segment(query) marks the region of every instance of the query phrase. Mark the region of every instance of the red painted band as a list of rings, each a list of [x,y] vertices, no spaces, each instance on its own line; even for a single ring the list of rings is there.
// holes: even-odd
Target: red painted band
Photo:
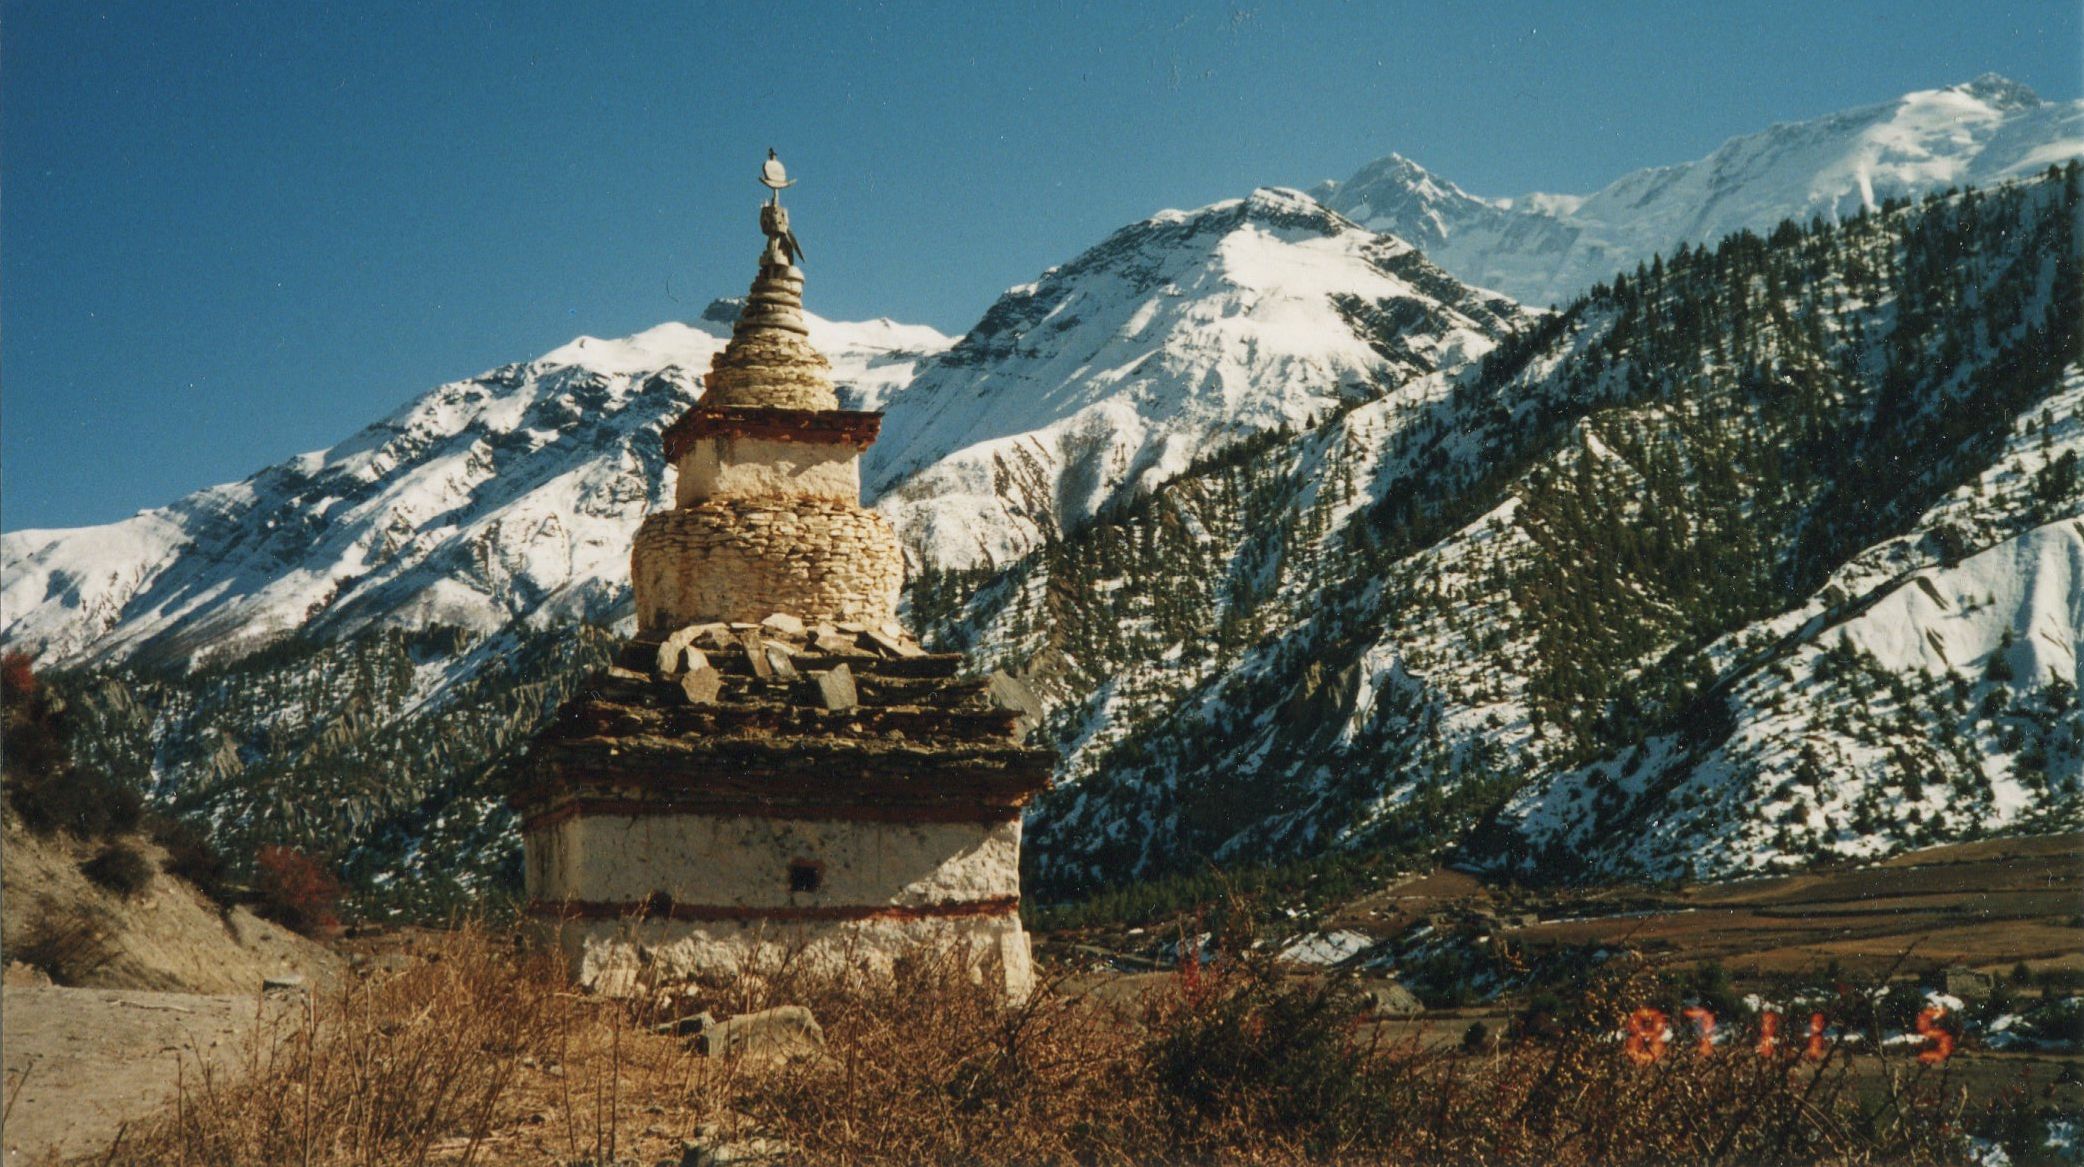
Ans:
[[[547,828],[582,815],[635,818],[686,815],[694,816],[763,818],[793,821],[977,823],[984,826],[1018,821],[1021,809],[1014,806],[980,806],[975,804],[911,805],[881,803],[793,805],[768,801],[714,799],[674,801],[596,797],[579,797],[522,818],[523,831]]]
[[[533,901],[525,908],[529,916],[552,919],[668,919],[690,922],[835,922],[974,918],[1018,913],[1019,897],[1014,895],[977,900],[913,905],[832,905],[753,907],[725,905],[655,904],[642,901]]]
[[[661,433],[668,461],[677,461],[697,440],[711,435],[785,441],[833,442],[847,444],[863,451],[878,438],[882,416],[880,412],[837,410],[808,410],[745,406],[705,408],[697,404]]]

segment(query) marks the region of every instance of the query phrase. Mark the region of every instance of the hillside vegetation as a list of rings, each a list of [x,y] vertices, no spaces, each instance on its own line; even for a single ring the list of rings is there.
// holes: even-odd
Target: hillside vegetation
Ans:
[[[1076,781],[1052,795],[1033,825],[1035,873],[1057,895],[1130,873],[1300,855],[1331,845],[1432,849],[1480,826],[1469,857],[1546,873],[1725,874],[2075,817],[2081,766],[2074,703],[2080,562],[2078,177],[2074,168],[2039,181],[1728,240],[1618,278],[1439,386],[1430,399],[1364,403],[1315,428],[1246,444],[992,577],[923,580],[913,610],[944,642],[1024,670],[1053,701],[1049,727]]]

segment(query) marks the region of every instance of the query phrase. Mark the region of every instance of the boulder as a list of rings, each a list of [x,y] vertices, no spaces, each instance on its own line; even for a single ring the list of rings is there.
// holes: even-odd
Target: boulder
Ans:
[[[755,630],[739,633],[739,642],[747,655],[752,671],[756,677],[762,680],[773,680],[774,670],[766,654],[766,643]]]
[[[855,635],[841,632],[836,629],[826,629],[818,632],[811,642],[812,649],[818,653],[830,655],[860,655],[863,651],[859,646]]]
[[[706,1027],[696,1037],[698,1052],[708,1056],[758,1056],[779,1057],[812,1056],[822,1052],[825,1043],[821,1027],[808,1007],[789,1005],[738,1015]]]
[[[663,676],[671,677],[682,671],[684,653],[695,640],[706,629],[706,625],[689,625],[669,634],[660,644],[657,651],[656,672]]]
[[[695,1037],[715,1027],[717,1023],[712,1013],[706,1010],[691,1015],[676,1017],[653,1025],[653,1031],[663,1035],[685,1037]]]
[[[801,676],[791,660],[791,654],[785,647],[775,644],[768,644],[764,651],[767,661],[774,676],[783,681],[797,681]]]
[[[781,613],[775,613],[767,617],[761,622],[762,626],[785,636],[800,637],[806,634],[806,627],[801,619],[794,616]]]
[[[801,1161],[796,1149],[786,1142],[765,1136],[754,1135],[738,1139],[705,1138],[685,1147],[679,1167],[752,1167],[756,1165],[777,1165]]]
[[[924,650],[901,636],[888,635],[881,631],[872,629],[863,634],[864,638],[885,655],[893,657],[918,657],[926,655]]]
[[[858,705],[857,689],[849,666],[843,663],[830,670],[811,673],[811,677],[817,699],[824,709],[838,711],[854,708]]]

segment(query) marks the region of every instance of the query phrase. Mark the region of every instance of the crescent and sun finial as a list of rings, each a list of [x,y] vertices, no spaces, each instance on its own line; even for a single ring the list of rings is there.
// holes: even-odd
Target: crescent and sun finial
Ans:
[[[773,192],[769,202],[762,209],[761,228],[770,241],[764,261],[777,261],[793,266],[800,264],[803,252],[789,225],[787,213],[779,204],[779,194],[782,189],[795,185],[795,181],[788,178],[786,170],[774,149],[770,147],[767,159],[762,167],[759,181]]]

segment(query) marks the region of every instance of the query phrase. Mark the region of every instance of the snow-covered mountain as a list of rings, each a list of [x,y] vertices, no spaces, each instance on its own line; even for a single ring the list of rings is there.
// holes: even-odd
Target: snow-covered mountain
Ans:
[[[1432,855],[1456,840],[1469,860],[1548,874],[1751,870],[2077,816],[2084,771],[2075,708],[2079,411],[2078,167],[2059,175],[1692,250],[1547,314],[1457,282],[1404,239],[1375,233],[1290,190],[1151,217],[1003,297],[962,341],[887,322],[813,325],[851,404],[887,411],[867,482],[915,556],[908,615],[926,637],[1023,674],[1047,704],[1041,732],[1065,754],[1064,781],[1031,818],[1038,888],[1045,896],[1180,868],[1370,848]],[[690,401],[735,309],[723,301],[701,320],[611,341],[583,338],[535,360],[440,387],[344,443],[104,528],[13,532],[0,541],[0,642],[65,667],[83,756],[242,845],[284,839],[338,847],[364,891],[490,878],[516,845],[490,773],[606,651],[608,626],[624,615],[629,535],[670,494],[656,433]],[[1592,200],[1496,207],[1396,165],[1413,197],[1414,235],[1452,248],[1465,201],[1513,215],[1539,236]],[[1994,109],[1989,85],[1954,97]]]
[[[208,822],[236,847],[283,836],[346,844],[366,890],[470,886],[512,848],[510,825],[484,775],[605,651],[602,633],[627,614],[627,552],[636,523],[672,496],[657,433],[688,405],[737,308],[721,300],[694,325],[668,324],[622,340],[578,339],[535,360],[439,387],[347,441],[106,527],[9,533],[0,544],[0,642],[37,653],[42,667],[85,669],[78,708],[86,758]],[[1239,444],[1290,436],[1357,407],[1401,417],[1536,317],[1500,297],[1468,291],[1402,242],[1364,231],[1295,192],[1269,190],[1206,208],[1155,215],[1002,299],[959,345],[927,328],[812,321],[847,405],[887,411],[868,477],[923,567],[1011,563]],[[463,856],[458,875],[430,859]]]
[[[984,583],[962,606],[921,610],[942,634],[1030,677],[1070,777],[1029,820],[1039,890],[1053,896],[1146,873],[1358,850],[1426,853],[1460,835],[1465,859],[1551,879],[1580,873],[1715,876],[1863,856],[1996,830],[2074,823],[2084,812],[2084,719],[2078,715],[2084,436],[2080,382],[2079,168],[2060,176],[1766,239],[1745,235],[1574,304],[1471,368],[1194,472]]]
[[[1852,859],[1880,856],[1929,829],[1938,837],[1972,823],[1991,829],[2078,812],[2084,777],[2084,722],[2076,698],[2084,670],[2084,507],[2072,482],[2084,445],[2084,367],[2072,364],[2051,396],[2032,402],[2011,421],[1996,457],[1915,519],[1907,531],[1861,552],[1800,604],[1710,645],[1729,714],[1726,735],[1702,743],[1655,736],[1637,750],[1563,773],[1518,795],[1500,816],[1529,842],[1519,861],[1531,867],[1536,855],[1567,853],[1591,865],[1662,874],[1760,870],[1795,866],[1814,848]],[[1624,811],[1630,829],[1594,832],[1592,806],[1602,800]],[[2067,458],[2071,484],[2056,481]]]
[[[1590,196],[1536,195],[1507,199],[1477,197],[1395,154],[1366,165],[1344,182],[1322,184],[1312,194],[1363,226],[1406,239],[1456,277],[1534,305],[1566,302],[1594,285],[1686,244],[1712,244],[1738,229],[1767,233],[1784,219],[1835,221],[1860,209],[1962,185],[1986,187],[2084,155],[2084,102],[2048,102],[2008,78],[1988,74],[1966,84],[1911,93],[1895,100],[1736,137],[1701,160],[1632,172]]]
[[[848,405],[887,410],[882,436],[865,465],[866,494],[897,523],[917,561],[947,568],[1006,562],[1251,434],[1296,429],[1444,370],[1466,367],[1532,318],[1506,299],[1465,289],[1404,243],[1360,229],[1294,191],[1261,190],[1249,197],[1135,223],[1034,284],[1009,291],[960,343],[922,326],[813,321]],[[627,601],[627,554],[633,526],[671,494],[655,435],[698,394],[699,377],[727,337],[735,303],[721,300],[695,325],[667,324],[618,341],[583,337],[532,360],[439,387],[347,441],[105,527],[8,533],[0,545],[0,638],[60,664],[144,658],[181,665],[249,650],[289,631],[324,641],[376,626],[473,629],[617,618]]]
[[[1247,197],[1184,212],[1168,211],[1123,229],[1072,261],[1006,293],[953,349],[925,366],[889,416],[865,467],[867,491],[903,534],[917,561],[944,567],[1007,563],[1114,504],[1148,491],[1198,460],[1254,434],[1304,428],[1336,411],[1395,392],[1429,373],[1467,366],[1532,318],[1503,297],[1474,292],[1447,276],[1407,243],[1360,229],[1297,192],[1264,188]]]
[[[668,323],[618,341],[581,337],[536,359],[437,387],[345,441],[113,524],[68,530],[22,530],[0,537],[0,638],[54,665],[138,658],[179,666],[251,650],[286,632],[334,640],[373,625],[449,626],[489,633],[507,625],[615,619],[626,602],[630,538],[645,512],[672,498],[656,434],[692,402],[710,359],[727,338],[736,303],[721,300],[695,325]],[[834,378],[857,407],[877,407],[908,380],[915,364],[952,343],[933,329],[888,321],[838,323],[812,318],[813,338],[835,363]]]

